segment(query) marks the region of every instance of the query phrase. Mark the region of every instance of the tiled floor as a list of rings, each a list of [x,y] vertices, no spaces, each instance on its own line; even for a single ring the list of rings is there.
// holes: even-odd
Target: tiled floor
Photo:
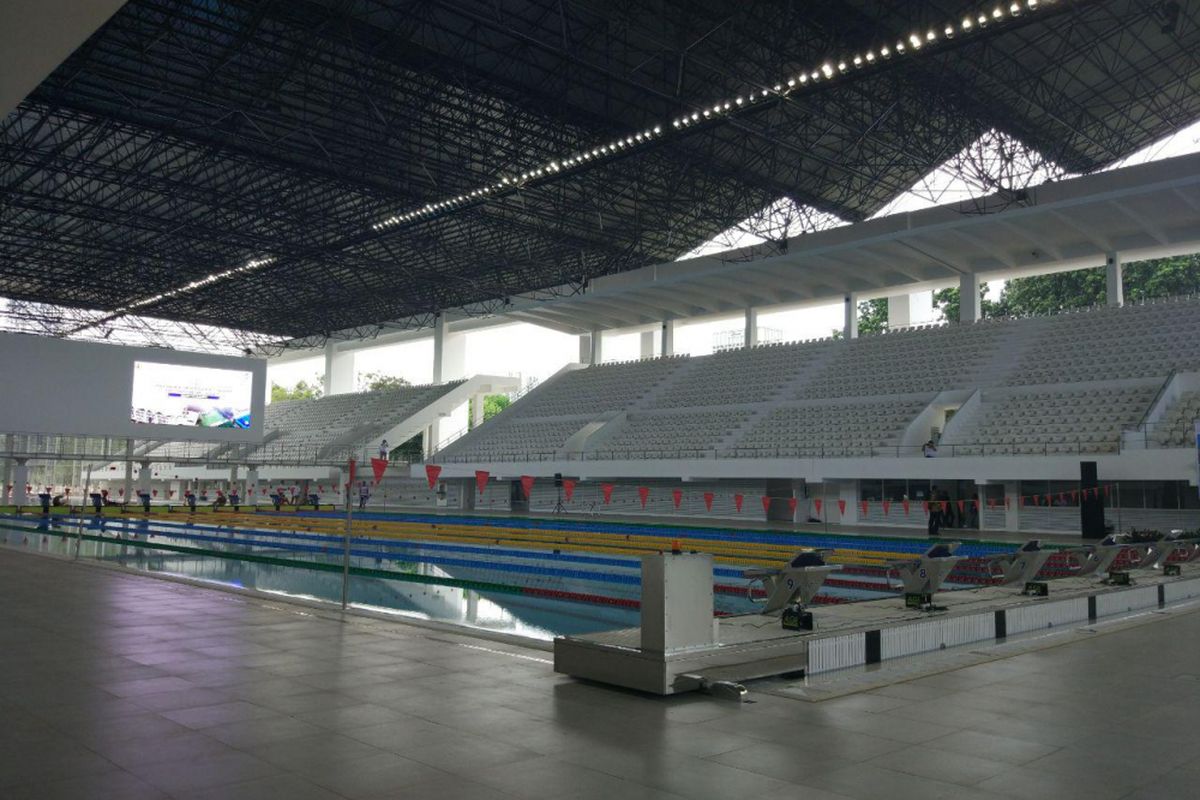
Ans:
[[[1200,614],[1174,615],[1165,621],[818,704],[756,694],[743,706],[693,696],[657,700],[554,676],[546,654],[387,622],[352,618],[134,575],[0,550],[0,798],[254,798],[464,798],[807,798],[920,798],[1179,798],[1200,795]]]

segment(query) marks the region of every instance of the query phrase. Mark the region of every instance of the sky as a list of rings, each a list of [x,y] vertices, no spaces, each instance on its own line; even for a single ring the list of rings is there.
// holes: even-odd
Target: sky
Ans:
[[[466,333],[465,374],[494,374],[520,376],[524,385],[531,379],[540,382],[579,357],[579,338],[523,322]],[[839,302],[830,305],[800,309],[761,310],[759,316],[760,338],[788,341],[826,337],[843,326],[843,305]],[[360,350],[355,359],[355,375],[371,372],[402,377],[415,385],[432,381],[432,337],[414,342]],[[980,196],[987,191],[960,179],[944,167],[938,167],[874,216],[908,212]],[[674,351],[678,354],[707,355],[719,337],[744,330],[741,314],[677,322]],[[1200,151],[1200,120],[1192,125],[1106,168],[1112,169]],[[300,380],[320,380],[325,360],[320,354],[314,358],[268,365],[268,382],[290,387]],[[617,331],[605,335],[602,358],[605,362],[640,358],[640,334]],[[732,229],[683,257],[688,258],[757,243],[757,238]],[[800,219],[824,228],[844,223],[831,215],[802,213],[790,233],[801,234]],[[914,318],[913,323],[935,320],[929,291],[923,293],[921,303],[930,310],[924,319]],[[998,299],[1004,281],[989,281],[989,299]]]

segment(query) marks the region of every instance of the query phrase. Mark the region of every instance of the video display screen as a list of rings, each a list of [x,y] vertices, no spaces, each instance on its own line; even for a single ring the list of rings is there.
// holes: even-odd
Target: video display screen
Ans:
[[[134,423],[212,428],[250,428],[253,375],[248,371],[137,361],[134,365],[131,412],[131,419]]]

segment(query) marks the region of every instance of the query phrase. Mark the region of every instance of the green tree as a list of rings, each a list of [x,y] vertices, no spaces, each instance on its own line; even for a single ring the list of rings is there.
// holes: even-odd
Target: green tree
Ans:
[[[960,289],[956,287],[951,287],[933,292],[933,305],[940,313],[942,320],[956,321],[960,318],[961,298]],[[980,282],[981,307],[982,316],[987,317],[1005,315],[1003,293],[1000,302],[989,301],[985,296],[989,286],[986,282]]]
[[[290,388],[286,388],[276,383],[272,383],[271,390],[271,398],[272,402],[307,399],[316,399],[322,397],[323,393],[322,380],[315,375],[311,382],[302,379]]]
[[[498,414],[511,404],[511,398],[507,395],[501,394],[485,395],[483,402],[483,420],[486,421]],[[473,397],[469,402],[468,409],[468,429],[474,427],[474,401]]]
[[[400,377],[372,371],[359,374],[357,381],[359,391],[375,391],[399,388],[410,385],[409,381]]]
[[[861,302],[858,306],[858,331],[860,335],[883,333],[888,327],[888,302],[886,298],[878,298]]]

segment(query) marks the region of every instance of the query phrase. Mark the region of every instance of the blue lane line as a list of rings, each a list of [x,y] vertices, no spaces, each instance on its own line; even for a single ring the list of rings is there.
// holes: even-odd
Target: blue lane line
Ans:
[[[640,576],[567,569],[501,562],[486,563],[468,559],[459,559],[434,556],[422,556],[419,560],[423,563],[439,566],[452,566],[545,577],[565,578],[577,580],[640,586]],[[332,547],[272,542],[255,539],[233,539],[228,536],[215,536],[177,532],[165,533],[151,533],[144,534],[162,539],[179,539],[189,541],[217,543],[261,548],[267,550],[338,555],[338,551]],[[350,555],[370,559],[380,558],[379,551],[353,548]],[[92,520],[84,526],[90,530],[107,530]],[[36,528],[29,528],[29,533],[37,533]],[[120,544],[120,539],[114,539],[113,544]]]
[[[868,538],[844,535],[775,533],[705,528],[667,528],[621,523],[612,523],[466,517],[451,517],[415,514],[390,514],[378,512],[359,512],[356,516],[365,519],[439,525],[456,525],[480,527],[508,527],[535,530],[570,531],[607,534],[619,534],[661,538],[687,538],[738,543],[789,544],[799,547],[863,549],[902,553],[922,553],[930,546],[926,540]],[[979,556],[1008,551],[1008,547],[965,542],[957,552],[967,556]],[[260,511],[256,513],[276,516],[342,518],[339,512],[286,512]]]
[[[353,543],[373,545],[386,550],[425,550],[471,554],[502,555],[512,557],[634,569],[640,569],[640,562],[635,558],[606,557],[536,550],[525,550],[502,547],[452,544],[389,539],[367,536],[350,537]],[[296,532],[169,521],[116,518],[104,520],[106,526],[120,525],[128,529],[175,529],[246,534],[252,533],[264,536],[311,541],[329,541],[342,542],[345,537],[311,532]],[[73,524],[83,523],[94,524],[95,517],[71,515],[59,515],[51,519],[57,524],[61,524],[60,520],[71,520]],[[28,522],[30,518],[0,515],[0,517]]]

